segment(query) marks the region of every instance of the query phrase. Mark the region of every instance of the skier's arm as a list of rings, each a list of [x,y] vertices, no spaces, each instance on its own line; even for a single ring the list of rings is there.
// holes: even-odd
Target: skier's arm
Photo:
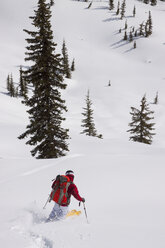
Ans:
[[[83,199],[79,194],[78,190],[75,184],[72,184],[72,188],[71,193],[78,201],[83,201]]]

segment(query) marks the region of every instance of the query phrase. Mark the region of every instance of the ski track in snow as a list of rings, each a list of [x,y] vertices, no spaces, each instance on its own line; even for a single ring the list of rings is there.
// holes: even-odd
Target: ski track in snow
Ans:
[[[19,235],[23,236],[26,240],[30,241],[30,244],[26,247],[29,248],[53,248],[53,241],[51,240],[47,237],[39,233],[37,233],[41,230],[38,227],[38,232],[33,230],[35,226],[45,222],[45,220],[46,218],[39,214],[36,210],[32,209],[28,209],[25,211],[14,221],[15,223],[11,228],[11,230],[15,232]]]
[[[19,236],[21,236],[30,243],[25,248],[56,248],[62,247],[60,248],[66,248],[75,247],[75,244],[73,243],[73,239],[79,241],[79,247],[81,247],[88,243],[91,239],[91,235],[86,227],[82,226],[82,221],[80,226],[78,221],[77,223],[79,217],[71,217],[61,222],[55,222],[45,223],[46,217],[40,211],[35,204],[33,207],[27,209],[21,212],[13,222],[11,229],[11,231],[16,233]],[[63,229],[64,221],[65,223],[66,229]],[[76,233],[75,231],[76,228]]]
[[[32,174],[37,173],[50,167],[54,166],[55,162],[53,161],[52,163],[45,165],[37,169],[34,169],[30,171],[23,173],[20,175],[18,176],[28,176]],[[56,161],[56,165],[62,162],[72,158],[76,158],[82,156],[81,154],[75,154],[73,155],[69,155],[60,159],[57,163]]]

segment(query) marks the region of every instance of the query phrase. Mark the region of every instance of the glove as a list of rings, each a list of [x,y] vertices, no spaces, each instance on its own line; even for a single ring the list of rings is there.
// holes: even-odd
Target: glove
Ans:
[[[85,202],[85,198],[82,198],[82,202],[84,203]]]

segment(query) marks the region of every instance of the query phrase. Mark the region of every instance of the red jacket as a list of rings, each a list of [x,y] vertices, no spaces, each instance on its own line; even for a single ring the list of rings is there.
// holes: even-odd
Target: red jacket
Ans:
[[[70,175],[72,174],[68,175],[67,176],[70,180],[72,183],[69,185],[67,193],[68,193],[68,195],[67,200],[68,198],[67,205],[66,203],[64,204],[59,204],[62,206],[67,206],[70,202],[70,198],[72,194],[78,201],[83,201],[82,197],[79,194],[78,190],[76,186],[73,182],[74,179],[74,175]],[[54,194],[54,195],[53,197],[53,192],[51,196],[52,197],[52,201],[53,200],[56,202],[58,202],[56,198],[58,198],[59,195]],[[54,188],[56,183],[58,179],[56,178],[57,179],[53,182],[52,187],[53,188]]]
[[[82,198],[79,194],[77,187],[73,182],[72,185],[71,183],[68,189],[68,193],[70,198],[71,196],[72,194],[78,201],[82,201]],[[72,183],[74,179],[74,176],[72,175],[67,175],[69,178]]]

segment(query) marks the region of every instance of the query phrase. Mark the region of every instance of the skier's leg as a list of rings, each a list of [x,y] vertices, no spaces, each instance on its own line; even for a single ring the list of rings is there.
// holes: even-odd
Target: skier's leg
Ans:
[[[50,214],[48,219],[46,220],[48,221],[55,220],[57,217],[58,208],[58,204],[55,202],[54,206]]]
[[[65,218],[68,212],[68,206],[64,206],[66,207],[58,205],[58,209],[56,213],[56,216],[58,220],[61,220]]]

